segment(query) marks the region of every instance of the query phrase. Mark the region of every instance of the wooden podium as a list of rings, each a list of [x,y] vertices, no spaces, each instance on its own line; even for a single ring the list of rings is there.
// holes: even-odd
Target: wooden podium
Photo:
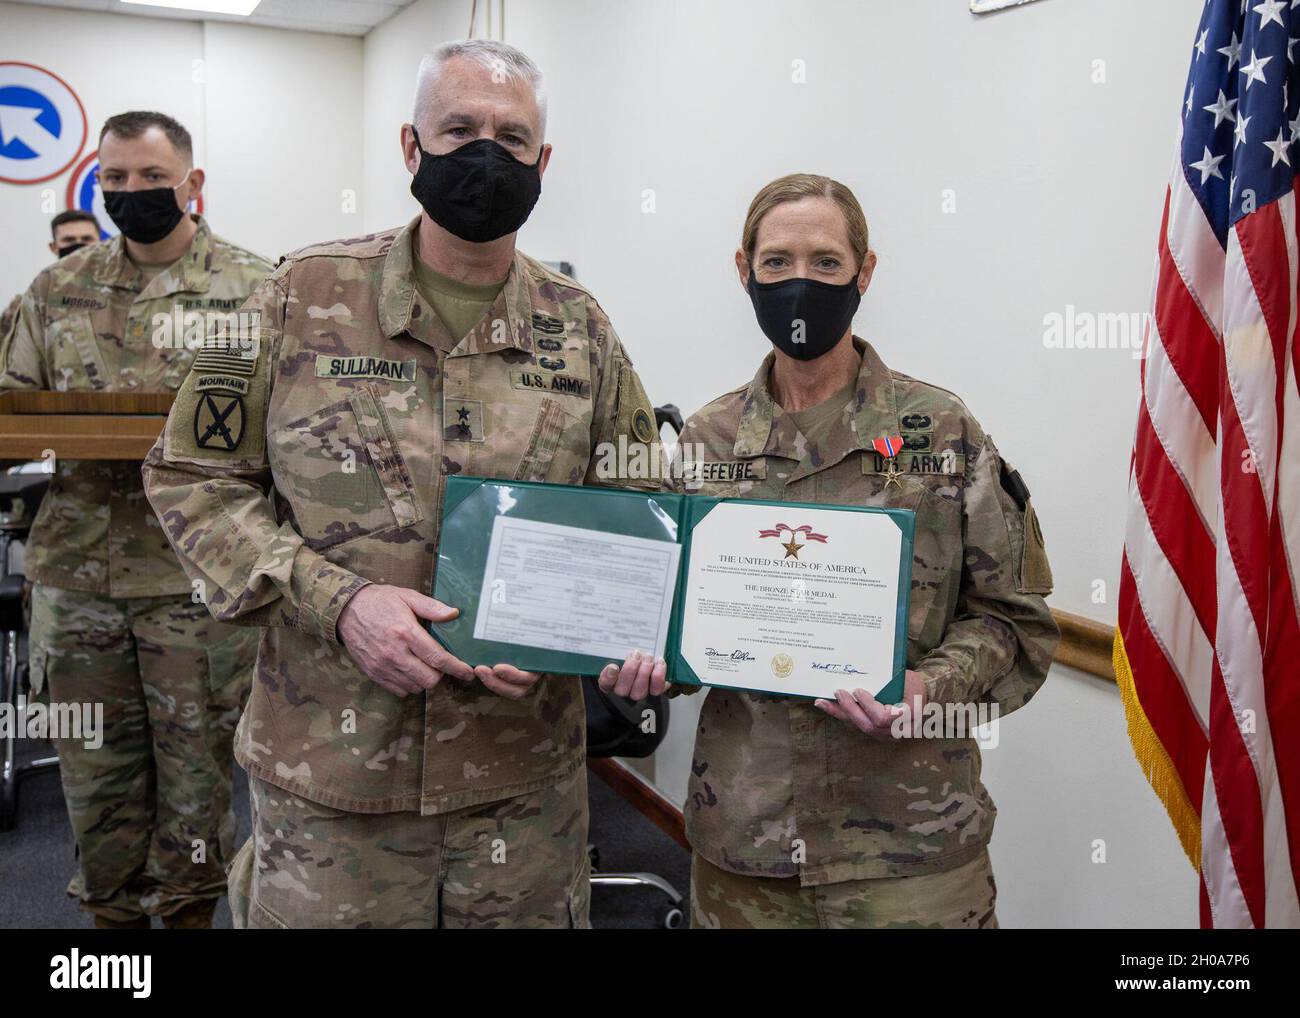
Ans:
[[[57,457],[76,460],[142,460],[159,436],[174,398],[174,393],[101,392],[84,390],[61,392],[30,390],[0,391],[0,459],[42,458],[46,450],[52,450]]]

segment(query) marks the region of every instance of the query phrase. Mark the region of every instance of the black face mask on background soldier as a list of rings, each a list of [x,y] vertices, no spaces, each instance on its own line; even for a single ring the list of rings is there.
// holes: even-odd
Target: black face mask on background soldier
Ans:
[[[519,161],[498,143],[490,139],[478,139],[443,155],[434,155],[424,150],[413,126],[412,130],[420,155],[420,162],[411,184],[411,192],[434,222],[459,238],[476,243],[488,242],[517,231],[528,218],[540,195],[541,179],[539,171],[541,155],[533,165]]]
[[[76,242],[57,247],[57,257],[61,259],[82,248],[90,246],[89,242]]]
[[[184,180],[180,185],[131,191],[121,190],[101,190],[106,211],[124,236],[137,243],[150,244],[161,240],[171,233],[186,214],[177,204],[176,191],[185,184]]]
[[[794,278],[771,283],[758,283],[751,267],[747,287],[761,329],[777,348],[792,358],[806,361],[818,358],[834,347],[850,326],[861,299],[856,276],[848,283],[840,285],[804,278]]]

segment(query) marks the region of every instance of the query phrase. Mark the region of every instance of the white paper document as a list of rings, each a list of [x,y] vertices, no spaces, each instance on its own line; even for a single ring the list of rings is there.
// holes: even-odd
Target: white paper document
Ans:
[[[831,698],[837,689],[865,689],[874,696],[893,678],[902,531],[888,514],[856,513],[769,504],[720,503],[699,522],[692,533],[681,636],[681,654],[702,681],[712,685]]]
[[[653,540],[500,515],[494,521],[474,631],[474,638],[607,658],[620,663],[633,649],[664,655],[681,548],[676,542]]]

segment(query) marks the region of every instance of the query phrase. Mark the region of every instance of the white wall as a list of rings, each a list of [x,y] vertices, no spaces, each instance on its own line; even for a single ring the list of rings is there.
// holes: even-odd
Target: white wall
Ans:
[[[795,169],[827,173],[852,186],[867,212],[881,264],[855,325],[895,368],[957,391],[1031,485],[1058,580],[1053,605],[1113,623],[1138,366],[1129,351],[1046,350],[1043,317],[1055,311],[1145,313],[1176,117],[1200,4],[1197,0],[1049,0],[988,18],[973,18],[961,0],[900,3],[889,0],[663,0],[610,4],[587,0],[509,0],[506,38],[533,56],[548,77],[552,158],[540,204],[520,237],[523,249],[540,258],[570,260],[609,312],[656,402],[675,401],[688,413],[726,389],[747,381],[767,347],[733,271],[732,260],[747,202],[764,182]],[[1164,813],[1132,758],[1117,690],[1069,669],[1056,668],[1035,703],[1003,723],[1003,746],[987,754],[986,782],[1001,809],[993,850],[1001,887],[1001,918],[1006,925],[1196,925],[1196,884]],[[418,54],[465,31],[464,3],[420,0],[366,38],[366,225],[375,230],[403,221],[416,212],[396,147],[397,126],[407,117]],[[697,704],[677,699],[669,736],[646,773],[674,800],[684,799]],[[1092,863],[1092,842],[1108,844],[1108,863]],[[790,82],[794,60],[805,61],[807,84]],[[642,213],[643,190],[655,191],[656,213]],[[955,193],[956,214],[942,211],[946,190]]]
[[[1161,805],[1142,776],[1128,740],[1118,690],[1114,684],[1058,664],[1034,700],[999,723],[999,745],[983,750],[983,779],[999,810],[991,850],[999,892],[998,913],[1004,927],[1135,928],[1194,928],[1198,923],[1198,883]]]
[[[356,140],[362,118],[362,43],[356,38],[209,22],[205,24],[205,56],[209,70],[207,100],[209,203],[215,228],[223,232],[229,216],[230,238],[273,258],[309,243],[362,234],[362,151]]]
[[[400,127],[411,120],[416,74],[422,55],[443,41],[464,37],[468,23],[468,5],[444,0],[434,3],[418,2],[371,31],[364,39],[364,68],[363,101],[365,113],[361,137],[364,158],[365,232],[376,232],[406,223],[419,212],[419,206],[409,191],[411,177],[404,164],[400,146]]]
[[[194,136],[196,164],[208,171],[204,208],[217,234],[274,260],[284,252],[313,241],[361,233],[361,214],[343,211],[343,189],[361,192],[362,154],[356,142],[361,115],[362,43],[357,39],[211,22],[193,22],[0,3],[0,59],[22,60],[43,66],[64,78],[81,97],[88,116],[87,152],[94,149],[100,126],[108,116],[129,109],[157,109],[179,119]],[[58,212],[63,209],[70,170],[49,182],[25,186],[0,184],[0,218],[6,240],[0,255],[0,303],[26,287],[35,273],[52,259],[47,249],[51,212],[42,202],[51,188]]]

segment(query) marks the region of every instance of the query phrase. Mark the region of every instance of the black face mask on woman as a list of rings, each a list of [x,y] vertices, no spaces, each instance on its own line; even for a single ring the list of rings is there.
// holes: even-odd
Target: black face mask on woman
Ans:
[[[161,240],[171,233],[186,214],[177,204],[176,192],[186,181],[175,187],[162,187],[131,191],[123,190],[101,190],[106,211],[125,237],[140,244],[151,244]]]
[[[806,361],[818,358],[834,347],[849,327],[860,302],[856,275],[850,282],[840,285],[804,278],[794,278],[771,283],[758,283],[751,267],[747,287],[761,329],[777,349],[793,358]]]
[[[476,243],[488,242],[517,231],[528,218],[540,195],[541,178],[538,172],[541,155],[533,165],[520,162],[495,140],[478,139],[443,155],[434,155],[424,150],[413,127],[413,134],[420,153],[420,162],[411,184],[411,192],[434,222],[459,238]]]

